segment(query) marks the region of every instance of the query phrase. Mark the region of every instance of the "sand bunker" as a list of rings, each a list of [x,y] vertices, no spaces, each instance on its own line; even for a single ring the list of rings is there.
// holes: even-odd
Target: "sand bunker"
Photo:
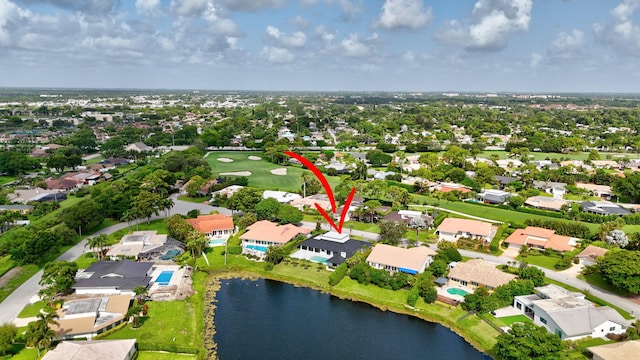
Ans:
[[[274,175],[278,175],[282,176],[287,175],[287,169],[285,168],[277,168],[279,169],[274,169],[269,172]]]
[[[227,158],[221,157],[223,158],[217,158],[218,161],[228,163],[235,161],[233,159]]]
[[[262,158],[261,157],[250,155],[252,156],[248,156],[248,159],[251,160],[257,161],[258,160],[262,160]]]
[[[226,176],[249,176],[253,174],[249,171],[239,171],[237,172],[229,172],[219,173],[219,175]]]

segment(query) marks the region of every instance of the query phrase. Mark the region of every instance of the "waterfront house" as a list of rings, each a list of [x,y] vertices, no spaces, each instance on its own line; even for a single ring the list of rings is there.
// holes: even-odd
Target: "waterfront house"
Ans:
[[[135,262],[128,260],[120,261],[99,261],[92,264],[86,270],[79,270],[76,276],[76,282],[72,288],[80,295],[94,294],[113,295],[117,295],[124,294],[133,295],[133,289],[138,286],[148,287],[151,280],[151,276],[153,272],[153,262]]]
[[[222,214],[212,214],[210,215],[201,215],[194,219],[186,219],[187,222],[192,225],[194,229],[206,235],[210,241],[210,246],[220,245],[224,245],[228,238],[233,235],[235,228],[232,217]]]
[[[58,318],[55,323],[48,326],[56,333],[58,339],[68,339],[81,338],[90,339],[94,336],[111,329],[126,320],[125,317],[132,299],[132,295],[111,295],[113,296],[96,297],[77,300],[67,300],[61,308],[56,311]]]
[[[516,279],[515,275],[510,274],[500,271],[492,264],[481,259],[472,259],[465,262],[458,262],[450,271],[447,277],[449,286],[463,286],[472,289],[482,286],[492,290],[499,286],[507,283],[512,280]]]
[[[184,252],[185,248],[183,243],[169,237],[165,234],[157,234],[157,231],[136,231],[131,234],[127,234],[121,238],[120,242],[110,247],[106,255],[112,260],[123,258],[148,259],[146,260],[159,259],[166,260],[162,258],[168,254],[173,254],[169,259]]]
[[[549,249],[561,252],[572,251],[575,247],[577,239],[556,234],[554,230],[546,229],[538,227],[529,226],[524,229],[517,229],[503,242],[510,246],[518,249],[523,245],[536,249],[543,250]]]
[[[374,268],[387,270],[391,273],[402,272],[409,274],[415,274],[424,272],[425,268],[433,261],[433,257],[437,254],[433,250],[427,247],[421,246],[410,248],[402,248],[379,243],[375,245],[366,260],[368,264]]]
[[[85,360],[89,359],[112,360],[130,360],[135,358],[137,353],[136,339],[124,339],[120,340],[97,340],[75,341],[61,341],[54,349],[50,350],[43,356],[42,360]]]
[[[245,233],[240,236],[242,249],[242,253],[263,257],[269,246],[281,246],[294,239],[297,235],[302,234],[307,235],[313,230],[304,228],[292,224],[280,225],[266,220],[262,220],[250,225]]]
[[[337,266],[341,264],[348,258],[352,256],[361,249],[371,247],[370,243],[363,241],[351,239],[349,234],[345,233],[338,233],[333,230],[328,232],[306,240],[301,243],[298,247],[305,252],[316,255],[310,260],[323,262],[330,266]]]
[[[481,221],[456,218],[445,218],[441,224],[438,227],[436,231],[439,241],[442,240],[454,242],[461,238],[481,239],[485,242],[490,242],[494,236],[496,231],[493,226],[489,223]]]
[[[514,308],[533,319],[534,324],[546,328],[549,333],[556,334],[563,340],[578,340],[586,337],[605,338],[607,334],[621,334],[626,331],[627,321],[616,311],[608,306],[596,306],[585,298],[583,293],[569,291],[554,284],[535,288],[535,294],[514,297]]]

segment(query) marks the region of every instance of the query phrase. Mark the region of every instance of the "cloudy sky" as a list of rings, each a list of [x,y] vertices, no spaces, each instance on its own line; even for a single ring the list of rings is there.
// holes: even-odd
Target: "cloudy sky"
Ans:
[[[640,0],[130,0],[0,0],[0,86],[39,87],[146,88],[272,90],[435,91],[601,92],[640,92]]]

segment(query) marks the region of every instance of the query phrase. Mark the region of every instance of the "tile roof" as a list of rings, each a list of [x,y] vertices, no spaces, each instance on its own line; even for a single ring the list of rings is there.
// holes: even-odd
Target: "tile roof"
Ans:
[[[608,250],[603,248],[591,245],[589,245],[581,252],[576,256],[580,258],[586,257],[590,258],[594,260],[598,257],[604,256]]]
[[[300,227],[291,224],[281,225],[265,220],[261,220],[249,226],[244,234],[239,237],[243,240],[259,240],[281,244],[285,244],[299,234],[308,234],[313,230]]]
[[[445,218],[444,220],[437,229],[438,232],[452,233],[467,232],[474,235],[485,236],[491,236],[492,228],[492,224],[476,220],[472,220],[456,218]]]
[[[367,258],[367,262],[371,262],[383,265],[386,265],[414,270],[422,272],[429,256],[433,256],[437,253],[428,247],[420,246],[406,249],[384,244],[376,244]]]
[[[505,273],[495,268],[495,266],[481,259],[472,259],[465,262],[458,262],[450,271],[448,277],[450,279],[456,279],[476,283],[494,288],[507,283],[517,277],[511,274]]]
[[[48,351],[41,360],[84,360],[89,359],[112,360],[121,360],[128,359],[128,355],[131,349],[135,347],[136,339],[124,339],[122,340],[99,340],[77,341],[65,341],[61,342],[53,349]]]
[[[229,216],[221,214],[212,214],[210,215],[201,215],[194,219],[186,219],[186,221],[194,227],[194,229],[203,233],[210,233],[217,230],[234,230],[233,218]]]
[[[558,251],[570,251],[574,249],[571,238],[566,236],[557,235],[554,230],[547,229],[529,226],[527,228],[515,230],[504,242],[509,244],[520,245],[528,245],[541,246],[546,249],[550,249]]]
[[[607,344],[596,346],[588,347],[587,350],[603,359],[610,360],[626,360],[635,358],[640,352],[640,340],[632,340],[630,341],[626,341],[614,343]]]

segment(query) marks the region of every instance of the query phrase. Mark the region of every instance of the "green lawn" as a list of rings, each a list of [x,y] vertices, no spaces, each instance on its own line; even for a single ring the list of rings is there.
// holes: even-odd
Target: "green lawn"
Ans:
[[[78,266],[79,269],[85,269],[98,260],[94,253],[90,252],[89,253],[85,253],[75,260],[75,262]]]
[[[122,237],[128,234],[133,231],[154,230],[158,232],[158,234],[168,234],[167,230],[164,224],[164,219],[159,219],[148,222],[144,220],[138,224],[132,223],[131,228],[127,227],[123,229],[117,231],[109,235],[109,239],[108,243],[113,244],[117,243]]]
[[[148,351],[139,351],[138,354],[137,360],[191,360],[196,358],[195,355],[189,354],[182,354],[162,352]]]
[[[15,266],[15,264],[10,255],[6,255],[2,257],[0,257],[0,276],[4,275],[4,274]]]
[[[265,160],[249,160],[247,156],[254,156],[263,157],[262,152],[212,152],[205,160],[210,164],[214,176],[218,176],[220,173],[246,171],[250,171],[252,175],[248,177],[249,181],[249,186],[266,189],[295,192],[300,191],[302,184],[300,180],[302,172],[309,171],[297,166],[276,165]],[[287,175],[282,176],[270,174],[272,169],[287,168]],[[340,181],[339,177],[335,176],[326,176],[331,186],[335,187]],[[233,162],[222,162],[216,159],[220,158],[226,158],[233,159]]]
[[[180,196],[179,195],[178,200],[195,203],[202,203],[211,199],[210,197],[194,197],[184,196]]]
[[[591,274],[589,275],[581,275],[580,277],[584,279],[585,281],[602,289],[613,293],[623,297],[629,295],[624,291],[608,283],[604,280],[600,274]]]
[[[537,152],[530,152],[531,158],[533,160],[557,159],[566,158],[572,160],[587,160],[589,154],[585,152],[572,153],[566,154],[555,153]],[[508,156],[508,152],[504,151],[484,151],[477,156],[483,158],[490,158],[492,154],[498,155],[500,159],[506,159]],[[610,155],[614,156],[619,155],[626,156],[630,158],[638,157],[633,153],[600,153],[602,158],[605,159],[606,155]]]
[[[0,185],[2,185],[13,181],[17,178],[14,176],[0,176]]]
[[[498,318],[505,326],[509,326],[514,323],[519,322],[523,323],[526,322],[532,322],[532,320],[528,317],[524,315],[516,315],[514,316],[510,316]]]
[[[33,304],[29,304],[22,310],[18,316],[18,318],[22,318],[35,317],[40,314],[40,310],[43,309],[48,312],[52,310],[51,309],[50,307],[46,305],[44,301],[39,301]]]
[[[9,360],[7,359],[16,360],[34,360],[38,359],[37,350],[34,348],[27,349],[21,344],[14,344],[8,352],[13,355],[3,355],[5,356],[0,355],[0,360]],[[44,351],[41,351],[41,356],[44,356]]]
[[[480,217],[493,220],[523,224],[528,219],[534,219],[573,222],[575,222],[571,220],[556,218],[542,215],[518,212],[489,206],[475,204],[467,202],[451,202],[442,200],[439,205],[441,208],[464,213],[468,215]],[[411,194],[411,200],[420,204],[425,204],[434,206],[438,206],[438,199],[422,195]],[[594,233],[597,232],[598,224],[579,222],[589,228],[590,231]]]
[[[545,268],[555,271],[558,271],[553,267],[557,262],[561,260],[559,257],[540,255],[528,255],[527,257],[523,257],[519,254],[516,258],[516,260]]]
[[[7,285],[0,288],[0,302],[4,301],[8,295],[39,271],[38,265],[29,264],[21,267],[19,273],[8,281]]]

